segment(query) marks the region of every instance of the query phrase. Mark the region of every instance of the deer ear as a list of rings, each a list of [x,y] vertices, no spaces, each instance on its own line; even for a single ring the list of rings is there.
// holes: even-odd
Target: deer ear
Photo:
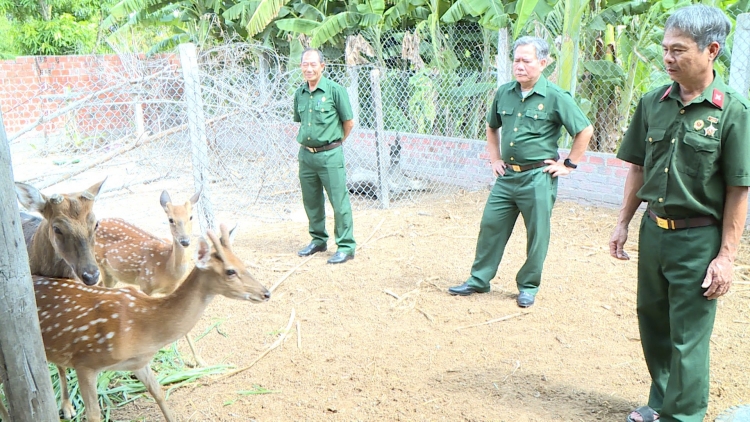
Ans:
[[[34,187],[28,184],[17,182],[15,184],[15,188],[18,200],[26,209],[42,213],[47,203],[47,197]]]
[[[198,190],[190,199],[191,204],[194,205],[197,203],[200,198],[202,192],[202,188],[201,186]]]
[[[96,198],[98,195],[103,185],[107,179],[106,177],[100,182],[95,184],[88,188],[85,192],[87,192],[93,197],[92,200]]]
[[[201,236],[195,249],[195,263],[196,267],[203,269],[207,268],[210,257],[211,248],[205,238]]]
[[[167,191],[165,189],[161,194],[160,199],[160,203],[163,208],[168,212],[167,204],[171,203],[171,199]]]

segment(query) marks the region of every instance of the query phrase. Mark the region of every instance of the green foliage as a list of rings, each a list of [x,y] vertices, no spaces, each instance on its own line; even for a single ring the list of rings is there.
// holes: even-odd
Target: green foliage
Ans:
[[[409,85],[411,89],[411,96],[408,102],[409,115],[415,124],[414,130],[418,133],[431,134],[434,123],[437,116],[436,104],[437,94],[432,79],[427,75],[431,70],[428,68],[424,68],[409,79]]]
[[[167,398],[171,391],[192,383],[205,376],[221,374],[232,366],[226,365],[217,365],[204,368],[198,368],[186,369],[181,357],[174,344],[159,351],[151,362],[151,367],[155,374],[160,385],[169,387],[166,393]],[[146,387],[129,372],[113,371],[103,371],[97,379],[97,390],[100,406],[103,412],[103,421],[111,421],[111,409],[123,406],[146,395]],[[84,420],[84,407],[75,371],[68,370],[66,374],[70,397],[77,414],[71,421],[77,422]],[[56,367],[50,363],[49,370],[57,402],[60,402],[61,393],[59,376]]]
[[[89,53],[93,51],[96,38],[96,24],[89,22],[78,22],[71,14],[64,14],[49,21],[31,19],[26,21],[18,28],[16,40],[20,53],[26,55],[61,55]]]
[[[11,35],[14,28],[11,22],[4,15],[0,15],[0,33],[6,35],[1,37],[0,38],[0,60],[12,59],[19,54],[16,44],[14,42],[14,37]]]

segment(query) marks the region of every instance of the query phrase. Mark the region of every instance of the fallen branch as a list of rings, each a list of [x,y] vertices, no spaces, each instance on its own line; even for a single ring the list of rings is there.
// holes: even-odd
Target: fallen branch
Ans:
[[[283,330],[281,335],[272,345],[250,364],[244,367],[227,373],[219,377],[212,380],[214,382],[222,380],[231,377],[252,367],[260,360],[264,357],[271,351],[279,346],[286,338],[290,330],[295,318],[295,311],[293,307],[292,309],[289,321],[285,329]]]
[[[361,244],[359,248],[361,249],[363,247],[371,240],[374,235],[380,228],[384,222],[385,220],[385,218],[383,218],[374,229],[373,231],[367,239]]]
[[[7,138],[9,143],[20,137],[22,135],[32,130],[37,126],[46,121],[50,121],[84,105],[94,98],[122,88],[126,86],[144,82],[153,79],[170,70],[168,67],[160,71],[148,76],[137,78],[120,83],[89,94],[69,104],[65,107],[47,116],[41,116],[34,122],[11,135]]]
[[[397,299],[398,300],[400,300],[400,297],[396,294],[388,290],[384,290],[384,294],[385,293]]]
[[[298,349],[301,349],[301,325],[299,321],[296,321],[297,340],[297,343]]]
[[[456,330],[458,330],[480,326],[486,325],[511,319],[520,316],[526,315],[532,312],[520,312],[518,313],[512,314],[499,318],[491,320],[486,321],[482,323],[475,324],[466,326],[457,327]]]
[[[188,125],[184,124],[143,138],[135,140],[134,142],[109,153],[83,167],[79,168],[72,172],[64,174],[56,179],[36,185],[37,189],[43,189],[57,184],[69,179],[90,169],[111,160],[116,157],[132,150],[138,147],[146,145],[152,142],[180,131],[187,129]],[[206,124],[211,124],[237,113],[230,113],[206,121]],[[127,136],[118,140],[116,142],[129,138]]]
[[[290,270],[275,283],[268,291],[272,292],[284,281],[299,268],[305,264],[313,258],[315,256],[310,256],[295,267]]]
[[[423,314],[430,322],[434,322],[433,318],[425,311],[420,308],[416,308],[416,310]]]

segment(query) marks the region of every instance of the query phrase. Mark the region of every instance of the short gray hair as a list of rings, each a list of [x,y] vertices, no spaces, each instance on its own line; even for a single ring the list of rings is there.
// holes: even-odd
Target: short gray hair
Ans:
[[[318,55],[320,63],[323,64],[325,63],[323,53],[318,49],[309,47],[304,49],[300,57],[301,58],[303,58],[306,53],[310,52],[314,52]]]
[[[536,37],[530,36],[524,36],[519,38],[514,42],[513,47],[513,53],[515,54],[516,49],[521,46],[528,45],[532,45],[535,47],[536,57],[540,60],[549,58],[549,45],[544,39]]]
[[[731,29],[731,22],[721,10],[717,8],[700,4],[693,5],[681,8],[674,12],[667,20],[664,29],[665,33],[670,30],[678,30],[692,39],[698,46],[699,50],[704,50],[711,43],[716,42],[720,45],[719,55],[723,52],[727,35],[728,35]]]

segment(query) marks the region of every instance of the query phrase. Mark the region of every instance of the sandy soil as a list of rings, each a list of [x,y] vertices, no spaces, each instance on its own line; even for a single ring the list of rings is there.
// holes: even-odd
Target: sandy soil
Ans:
[[[196,385],[175,390],[167,401],[182,421],[396,421],[622,421],[629,410],[646,402],[649,380],[641,352],[635,310],[635,285],[637,253],[637,224],[631,226],[630,262],[619,262],[609,257],[607,244],[617,211],[559,201],[553,214],[553,237],[537,304],[523,312],[515,305],[515,274],[525,258],[525,232],[519,220],[490,293],[468,297],[451,297],[445,290],[467,279],[487,191],[431,199],[421,205],[355,212],[355,234],[360,245],[355,260],[337,267],[325,263],[336,247],[305,262],[294,253],[308,242],[304,218],[277,223],[242,220],[234,251],[250,265],[257,279],[269,287],[299,265],[279,286],[269,303],[254,305],[217,297],[192,332],[196,334],[218,325],[197,343],[202,356],[209,364],[228,363],[240,368],[251,364],[280,336],[293,310],[297,316],[284,343],[243,372],[222,380],[205,379]],[[750,401],[749,349],[750,253],[745,243],[737,262],[736,283],[731,292],[719,300],[719,311],[712,342],[711,394],[708,421],[730,406]],[[141,399],[114,412],[116,420],[161,420],[161,413],[151,399]],[[128,216],[129,197],[119,195],[102,202],[97,216]],[[166,237],[166,224],[138,213],[132,218]],[[193,359],[183,339],[178,346],[186,360]],[[154,213],[160,220],[157,191],[153,192]],[[268,394],[242,394],[255,389],[270,390]],[[478,325],[505,316],[503,321]]]

